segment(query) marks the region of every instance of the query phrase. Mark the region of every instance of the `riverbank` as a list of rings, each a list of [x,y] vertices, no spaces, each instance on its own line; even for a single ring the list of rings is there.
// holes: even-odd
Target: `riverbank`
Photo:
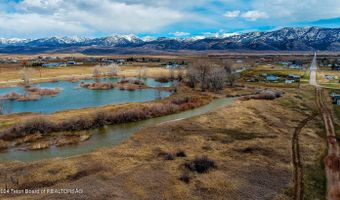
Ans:
[[[308,116],[314,112],[314,94],[312,89],[304,88],[299,91],[291,89],[285,89],[285,95],[272,101],[260,100],[239,101],[233,104],[190,119],[170,122],[161,124],[141,130],[125,142],[113,148],[107,148],[88,154],[67,158],[57,158],[28,163],[14,162],[5,162],[0,164],[1,173],[0,178],[0,188],[29,189],[64,188],[75,188],[82,189],[83,194],[51,194],[29,195],[1,195],[10,199],[34,199],[38,198],[51,199],[69,198],[76,199],[102,199],[106,198],[115,199],[210,199],[291,199],[293,183],[293,168],[291,157],[291,141],[296,127]],[[300,131],[300,146],[303,165],[312,168],[325,148],[325,144],[322,138],[324,133],[319,115],[315,117]],[[198,161],[211,167],[202,173],[195,167]],[[315,185],[309,184],[306,193],[315,193]],[[309,176],[304,180],[315,181],[313,175]],[[207,160],[197,159],[206,156]]]
[[[204,94],[182,86],[176,93],[169,97],[164,99],[141,103],[130,103],[83,109],[62,111],[50,114],[24,113],[0,116],[0,123],[2,125],[0,132],[0,145],[2,150],[9,148],[23,148],[29,150],[48,148],[51,146],[58,146],[71,144],[73,143],[64,141],[69,139],[76,142],[82,140],[74,140],[72,136],[72,132],[92,129],[108,125],[131,122],[136,121],[172,114],[199,107],[210,102],[214,98],[208,93]],[[51,137],[51,133],[59,132],[61,133],[53,136],[66,136],[61,139],[56,140],[56,137]],[[83,134],[75,135],[83,138]],[[47,142],[45,138],[49,138]],[[85,135],[90,135],[86,133]]]

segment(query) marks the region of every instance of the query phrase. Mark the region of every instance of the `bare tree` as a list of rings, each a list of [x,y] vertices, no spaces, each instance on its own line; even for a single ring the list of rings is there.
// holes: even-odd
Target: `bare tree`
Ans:
[[[188,69],[187,74],[188,83],[190,87],[194,88],[199,84],[201,91],[204,91],[209,88],[209,77],[211,69],[211,63],[209,63],[209,61],[201,59],[197,60],[190,65]]]
[[[29,69],[25,67],[21,70],[22,79],[23,83],[23,85],[25,88],[29,88],[30,86],[30,79],[31,73]]]
[[[189,86],[189,87],[194,88],[196,87],[198,81],[197,80],[197,76],[196,78],[197,72],[197,71],[194,66],[189,66],[187,73],[187,82]]]
[[[147,78],[147,68],[144,66],[138,69],[138,76],[137,74],[138,78],[138,79]]]
[[[22,78],[22,85],[24,89],[24,96],[26,97],[28,94],[28,89],[30,88],[31,84],[30,80],[32,72],[29,68],[25,67],[20,71]]]
[[[99,68],[100,67],[96,65],[93,70],[93,76],[95,79],[96,83],[99,83],[100,81],[100,77],[101,73]]]
[[[178,81],[182,81],[184,77],[184,67],[183,69],[182,67],[178,69],[177,72],[177,79]]]
[[[210,61],[206,60],[198,60],[194,65],[197,71],[197,75],[196,75],[200,83],[201,92],[202,91],[204,91],[210,87],[209,84],[209,78],[211,71],[212,67],[212,63]]]
[[[120,71],[120,67],[116,64],[112,64],[108,66],[108,75],[111,76],[117,76]]]
[[[169,75],[171,80],[174,80],[175,78],[175,69],[173,67],[169,67],[168,69],[169,71]]]
[[[210,85],[212,90],[213,89],[215,91],[222,90],[224,88],[226,80],[226,74],[223,68],[222,68],[218,66],[214,66],[214,67],[211,71],[209,79]]]
[[[223,67],[225,71],[226,76],[226,80],[227,84],[231,87],[235,85],[234,84],[236,80],[237,76],[234,72],[233,69],[232,64],[231,62],[227,60],[223,60],[222,63]]]

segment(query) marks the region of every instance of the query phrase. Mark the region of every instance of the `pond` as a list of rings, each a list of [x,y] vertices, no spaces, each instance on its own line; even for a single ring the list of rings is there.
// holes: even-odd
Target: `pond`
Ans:
[[[80,88],[79,86],[81,82],[93,82],[93,80],[81,80],[76,82],[63,81],[34,84],[33,87],[48,88],[61,88],[62,91],[54,97],[50,96],[43,96],[40,100],[23,102],[17,101],[5,101],[6,108],[5,111],[7,114],[12,113],[28,112],[47,113],[72,109],[77,109],[123,103],[132,102],[144,102],[153,100],[159,97],[159,96],[163,98],[169,96],[171,92],[161,91],[159,95],[156,89],[151,88],[132,91],[115,89],[107,90],[91,90],[84,88]],[[143,80],[147,86],[154,87],[169,87],[173,84],[171,82],[165,83],[160,83],[152,79],[148,78]],[[9,87],[7,88],[0,88],[0,96],[4,95],[10,92],[24,93],[23,88],[17,87]],[[119,78],[106,78],[101,80],[104,82],[110,82],[114,83],[119,81]]]
[[[11,149],[4,152],[0,152],[0,160],[4,161],[8,160],[31,161],[51,158],[58,157],[67,157],[91,152],[97,149],[107,147],[111,147],[117,145],[121,143],[140,130],[145,127],[154,126],[158,124],[176,120],[180,120],[200,115],[223,106],[231,104],[234,102],[235,98],[223,98],[214,100],[207,105],[194,109],[182,112],[175,114],[140,121],[136,122],[126,123],[108,126],[102,128],[90,130],[93,134],[90,139],[80,144],[61,147],[54,147],[46,149],[33,151],[24,151],[16,149]]]

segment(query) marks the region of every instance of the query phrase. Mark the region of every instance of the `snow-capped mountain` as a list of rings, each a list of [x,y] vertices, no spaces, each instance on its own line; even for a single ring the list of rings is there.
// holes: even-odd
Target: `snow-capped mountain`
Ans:
[[[27,43],[31,41],[30,39],[26,39],[12,38],[6,39],[8,38],[0,38],[0,46],[14,45],[18,45]]]
[[[124,46],[138,44],[145,42],[143,40],[139,38],[134,35],[124,35],[118,36],[120,35],[116,35],[112,36],[106,37],[92,39],[82,43],[77,43],[80,45],[87,45],[106,46]]]
[[[92,53],[99,49],[102,54],[103,51],[119,53],[119,49],[123,51],[132,49],[144,51],[147,50],[160,50],[164,51],[171,50],[192,50],[196,51],[203,50],[228,50],[232,49],[253,50],[283,50],[288,51],[292,50],[296,51],[317,50],[321,50],[340,51],[340,28],[330,28],[304,27],[302,28],[283,28],[275,31],[265,32],[253,32],[238,34],[223,34],[219,33],[208,36],[197,36],[185,38],[171,38],[161,37],[156,39],[149,37],[140,38],[134,35],[115,35],[107,37],[95,38],[73,37],[55,37],[36,39],[10,39],[0,38],[0,53],[34,53],[48,51],[65,51],[71,48],[73,52],[83,52],[89,49]]]

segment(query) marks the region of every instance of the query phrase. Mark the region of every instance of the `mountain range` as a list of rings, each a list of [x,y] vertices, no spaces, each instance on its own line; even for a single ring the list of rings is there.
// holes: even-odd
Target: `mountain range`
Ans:
[[[97,38],[73,37],[55,37],[35,39],[10,39],[0,38],[0,53],[33,53],[70,52],[74,53],[76,52],[88,54],[117,53],[139,53],[167,51],[177,51],[184,50],[193,51],[226,50],[285,51],[313,51],[317,50],[324,51],[340,51],[340,28],[299,27],[295,28],[286,27],[275,31],[265,32],[252,32],[239,34],[235,34],[227,36],[203,37],[171,38],[161,37],[156,39],[142,38],[132,35],[119,35]]]

